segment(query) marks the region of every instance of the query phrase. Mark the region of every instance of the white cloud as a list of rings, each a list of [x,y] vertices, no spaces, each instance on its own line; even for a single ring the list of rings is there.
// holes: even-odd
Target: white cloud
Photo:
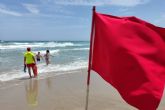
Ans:
[[[119,8],[118,11],[124,13],[129,11],[129,8]]]
[[[6,5],[0,4],[0,13],[8,15],[17,16],[22,16],[22,14],[18,12],[14,11],[12,11],[5,6]]]
[[[111,0],[110,3],[111,5],[122,6],[128,6],[126,7],[134,6],[147,3],[151,0]]]
[[[97,5],[102,5],[106,2],[99,2],[95,0],[54,0],[54,3],[64,5],[87,5],[91,6],[94,5],[99,6]]]
[[[37,5],[31,4],[23,4],[24,7],[31,13],[35,14],[39,14],[40,10],[39,10]]]
[[[144,4],[150,1],[151,0],[98,0],[100,1],[96,0],[51,0],[55,2],[53,3],[64,5],[87,5],[94,6],[92,5],[98,6],[103,5],[107,5],[122,6],[129,7],[138,5],[143,4]]]

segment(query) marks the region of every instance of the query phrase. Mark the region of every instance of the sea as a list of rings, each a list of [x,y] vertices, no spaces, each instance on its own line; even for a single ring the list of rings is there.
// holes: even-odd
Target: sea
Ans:
[[[28,73],[24,71],[24,62],[23,64],[24,56],[24,52],[26,52],[26,48],[29,47],[36,55],[39,51],[43,57],[46,52],[46,50],[49,50],[51,55],[51,64],[47,66],[44,59],[39,62],[37,62],[38,72],[38,76],[47,76],[48,74],[59,75],[65,73],[69,71],[79,70],[82,69],[87,68],[88,64],[89,46],[89,42],[87,41],[0,41],[0,82],[2,82],[9,81],[26,77],[28,77]]]

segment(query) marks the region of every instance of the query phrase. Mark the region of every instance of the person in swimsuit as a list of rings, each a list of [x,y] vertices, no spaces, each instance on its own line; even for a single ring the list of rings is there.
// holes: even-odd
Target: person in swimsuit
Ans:
[[[40,53],[39,51],[38,54],[37,53],[36,58],[37,62],[39,62],[42,57],[43,60],[43,58]]]
[[[50,55],[50,51],[48,50],[46,50],[46,54],[44,55],[45,59],[46,65],[50,64],[50,56],[53,56],[51,55]]]

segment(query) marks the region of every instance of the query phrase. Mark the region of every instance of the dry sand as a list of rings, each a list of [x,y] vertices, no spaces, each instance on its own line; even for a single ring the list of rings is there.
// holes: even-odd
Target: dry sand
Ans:
[[[107,83],[98,75],[92,72],[91,75],[91,81],[89,89],[89,94],[87,94],[87,89],[86,82],[87,74],[86,70],[78,70],[80,71],[75,71],[65,74],[56,76],[52,76],[50,72],[47,76],[48,77],[41,77],[30,79],[20,79],[10,82],[2,84],[1,83],[0,92],[0,110],[138,110],[131,106],[126,103],[120,96],[117,91],[113,88]],[[163,97],[163,101],[162,101],[158,110],[165,110],[165,102]]]

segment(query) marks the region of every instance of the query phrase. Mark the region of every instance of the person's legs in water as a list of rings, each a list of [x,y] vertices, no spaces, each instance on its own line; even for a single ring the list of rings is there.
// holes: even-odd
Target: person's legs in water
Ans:
[[[46,64],[48,65],[49,64],[49,60],[46,60]]]
[[[32,67],[33,73],[35,78],[36,76],[37,78],[38,71],[37,70],[37,66],[34,64]]]
[[[47,58],[45,58],[46,62],[46,65],[50,64],[49,63],[49,59]]]
[[[26,72],[26,64],[24,64],[24,72]]]
[[[31,73],[31,67],[28,67],[28,71],[30,78],[32,78]]]

